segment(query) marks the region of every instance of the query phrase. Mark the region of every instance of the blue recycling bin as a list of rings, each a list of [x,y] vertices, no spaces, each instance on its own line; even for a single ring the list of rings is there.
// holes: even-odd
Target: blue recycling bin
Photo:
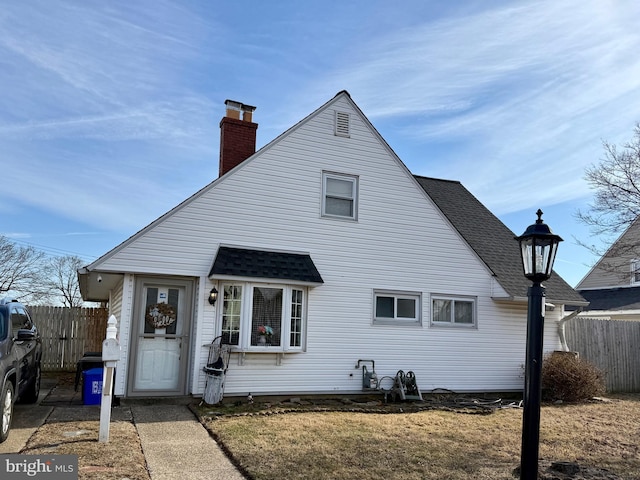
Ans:
[[[98,405],[101,403],[103,376],[103,368],[93,368],[83,372],[83,384],[82,397],[84,405]]]

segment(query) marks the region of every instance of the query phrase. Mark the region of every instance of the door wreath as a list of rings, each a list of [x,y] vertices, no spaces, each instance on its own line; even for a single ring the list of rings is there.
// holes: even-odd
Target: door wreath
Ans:
[[[145,321],[154,328],[165,328],[171,325],[176,321],[177,317],[175,310],[171,305],[164,303],[150,304],[146,309]]]

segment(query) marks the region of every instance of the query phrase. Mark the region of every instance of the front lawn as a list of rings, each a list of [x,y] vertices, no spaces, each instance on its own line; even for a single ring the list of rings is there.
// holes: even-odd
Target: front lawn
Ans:
[[[287,480],[299,479],[384,480],[438,479],[457,480],[479,479],[494,480],[513,480],[513,468],[518,467],[520,456],[522,410],[518,408],[498,409],[490,414],[474,414],[478,410],[429,410],[411,413],[382,413],[385,407],[368,409],[381,413],[362,413],[360,407],[347,411],[310,411],[313,407],[297,411],[289,409],[285,412],[277,405],[256,404],[252,406],[199,408],[206,426],[230,453],[233,459],[253,478]],[[621,395],[610,398],[611,402],[595,402],[578,405],[551,405],[542,407],[540,456],[542,467],[556,461],[576,462],[583,468],[584,478],[606,478],[586,475],[587,467],[608,470],[619,478],[640,480],[640,395]]]

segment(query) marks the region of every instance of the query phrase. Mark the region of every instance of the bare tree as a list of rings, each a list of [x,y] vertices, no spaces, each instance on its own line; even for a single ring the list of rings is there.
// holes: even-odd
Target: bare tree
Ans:
[[[597,164],[586,168],[585,178],[595,193],[588,212],[577,211],[576,218],[588,226],[593,236],[602,238],[605,243],[609,244],[640,217],[640,123],[634,127],[634,134],[632,140],[624,144],[619,148],[608,142],[603,142],[605,157]],[[640,246],[635,242],[626,244],[620,243],[615,246],[621,250],[616,255],[633,256],[640,257]],[[579,241],[583,245],[599,256],[604,253],[602,248]]]
[[[62,301],[63,305],[67,307],[79,307],[83,306],[83,302],[80,291],[77,274],[77,270],[83,266],[84,262],[79,257],[70,255],[62,257],[53,257],[46,266],[46,270],[48,281],[48,290],[51,296]]]
[[[22,301],[32,303],[37,303],[46,295],[43,290],[42,269],[44,262],[44,253],[32,247],[21,247],[10,241],[5,236],[0,236],[0,294],[13,296]]]

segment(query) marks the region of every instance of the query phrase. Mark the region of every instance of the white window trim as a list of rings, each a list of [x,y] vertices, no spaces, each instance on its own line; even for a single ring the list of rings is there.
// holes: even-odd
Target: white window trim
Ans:
[[[422,312],[422,296],[420,292],[415,292],[391,290],[374,289],[373,292],[372,316],[374,325],[389,325],[420,326],[422,325],[421,310]],[[397,307],[397,299],[410,299],[415,301],[415,318],[407,318],[397,317],[397,308],[394,308],[396,316],[394,318],[384,317],[377,317],[376,314],[377,297],[394,297],[394,307]]]
[[[238,345],[233,345],[232,350],[252,353],[297,352],[306,351],[307,310],[308,296],[308,287],[293,284],[283,283],[239,282],[228,281],[220,283],[221,300],[216,303],[219,310],[219,324],[217,328],[218,334],[222,334],[222,310],[224,302],[224,286],[242,286],[239,340]],[[281,344],[272,346],[251,345],[253,297],[253,287],[276,288],[283,290],[283,304],[281,322]],[[302,290],[302,311],[301,346],[290,346],[291,320],[292,290]]]
[[[436,327],[472,329],[477,329],[478,322],[477,309],[477,297],[469,296],[457,296],[437,294],[432,294],[430,301],[430,325]],[[454,302],[454,309],[452,309],[452,319],[448,322],[444,322],[434,321],[434,312],[433,303],[437,300],[448,300]],[[466,323],[456,323],[453,321],[455,305],[456,301],[472,303],[472,307],[473,323],[470,324]]]
[[[640,261],[639,259],[635,259],[630,261],[630,268],[631,276],[630,274],[631,285],[640,285],[640,280],[636,280],[636,273],[640,268]]]
[[[354,221],[357,221],[358,215],[359,180],[357,176],[339,173],[324,171],[322,177],[322,187],[321,210],[321,216],[331,218]],[[351,197],[344,197],[344,199],[353,200],[353,216],[348,216],[331,214],[326,212],[326,203],[327,195],[326,188],[328,178],[351,182],[353,186]]]

